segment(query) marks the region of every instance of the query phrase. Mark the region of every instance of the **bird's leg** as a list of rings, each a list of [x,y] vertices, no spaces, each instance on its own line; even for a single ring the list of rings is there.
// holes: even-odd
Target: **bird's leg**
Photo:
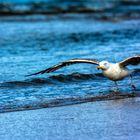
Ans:
[[[115,85],[115,89],[116,87],[115,92],[116,94],[119,90],[117,82],[118,81],[114,81]]]
[[[136,87],[133,83],[133,78],[131,73],[130,78],[130,82],[131,86],[134,91],[136,90]]]

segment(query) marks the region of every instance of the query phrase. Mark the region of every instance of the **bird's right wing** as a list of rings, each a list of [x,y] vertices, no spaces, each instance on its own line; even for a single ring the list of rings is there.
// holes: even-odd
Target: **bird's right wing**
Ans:
[[[120,62],[119,63],[120,66],[124,67],[130,65],[136,65],[140,64],[140,55],[135,55],[137,56],[130,57]]]
[[[92,64],[99,65],[99,61],[98,61],[94,59],[71,59],[73,60],[66,61],[59,64],[53,66],[49,68],[35,73],[28,75],[26,76],[30,76],[40,74],[48,73],[56,71],[56,70],[61,68],[67,66],[74,64],[81,63],[87,63]]]

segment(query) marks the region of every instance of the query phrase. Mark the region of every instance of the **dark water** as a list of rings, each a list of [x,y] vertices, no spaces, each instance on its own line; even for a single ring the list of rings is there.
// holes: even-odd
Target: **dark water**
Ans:
[[[102,0],[102,2],[99,0],[77,0],[79,1],[71,0],[0,0],[0,17],[1,15],[0,21],[4,19],[8,16],[12,17],[15,16],[14,18],[19,20],[23,20],[23,18],[21,19],[20,15],[25,15],[24,20],[28,20],[28,16],[30,16],[31,20],[33,21],[38,19],[39,17],[39,20],[46,20],[46,16],[51,15],[57,14],[58,15],[64,13],[62,14],[71,13],[78,13],[80,14],[91,13],[92,18],[96,19],[105,20],[111,20],[130,19],[139,19],[140,17],[140,1],[138,0]],[[31,15],[35,15],[32,18],[31,17]],[[37,15],[41,15],[42,16],[37,16]]]
[[[96,21],[90,18],[84,18],[84,15],[71,15],[72,18],[66,19],[54,17],[53,19],[46,22],[1,22],[0,25],[0,66],[0,112],[38,108],[40,108],[41,103],[45,107],[53,105],[53,106],[78,103],[82,99],[111,94],[113,89],[113,83],[102,76],[100,71],[98,71],[94,65],[81,64],[75,65],[61,69],[53,73],[37,76],[29,77],[25,77],[25,75],[39,71],[57,63],[63,61],[74,58],[93,58],[101,60],[108,60],[112,62],[120,61],[128,57],[136,54],[140,54],[140,20],[134,20],[114,22],[104,22]],[[119,85],[121,93],[131,93],[132,91],[131,87],[129,84],[129,78],[127,78],[119,82]],[[140,73],[138,69],[134,74],[134,82],[137,88],[137,94],[140,90]],[[56,100],[56,105],[53,104]],[[140,68],[139,66],[135,68]]]

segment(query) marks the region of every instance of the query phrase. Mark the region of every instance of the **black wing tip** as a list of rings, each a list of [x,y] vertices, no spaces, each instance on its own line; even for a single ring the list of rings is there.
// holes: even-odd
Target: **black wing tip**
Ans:
[[[25,75],[25,77],[34,76],[34,75],[43,74],[42,72],[38,72],[36,73]]]
[[[40,74],[49,73],[55,71],[51,68],[49,68],[49,69],[41,71],[31,74],[25,75],[25,77],[33,76],[36,75]]]
[[[38,74],[35,73],[34,74],[30,74],[24,76],[27,77],[33,76]]]

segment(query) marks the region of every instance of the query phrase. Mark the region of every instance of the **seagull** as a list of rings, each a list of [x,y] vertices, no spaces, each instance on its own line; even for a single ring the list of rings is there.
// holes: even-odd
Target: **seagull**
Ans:
[[[140,55],[135,55],[137,56],[130,57],[126,59],[125,59],[122,61],[117,63],[113,63],[106,61],[99,61],[95,59],[72,59],[58,64],[44,70],[28,75],[26,76],[29,76],[41,74],[53,72],[63,67],[75,64],[81,63],[85,63],[97,65],[98,70],[101,69],[104,76],[110,80],[114,81],[117,88],[118,89],[117,81],[121,80],[128,76],[130,76],[131,80],[131,85],[134,90],[136,88],[132,81],[132,72],[134,72],[126,67],[129,65],[136,65],[140,64]]]

